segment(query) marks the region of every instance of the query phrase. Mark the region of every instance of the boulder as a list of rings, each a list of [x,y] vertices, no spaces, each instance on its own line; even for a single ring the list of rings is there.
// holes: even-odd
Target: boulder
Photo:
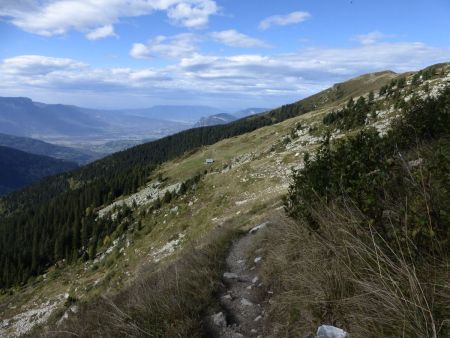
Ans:
[[[226,327],[227,325],[227,323],[225,315],[224,315],[222,311],[211,316],[214,324],[215,325],[219,327]]]
[[[238,279],[238,275],[235,273],[229,272],[225,272],[223,275],[224,278],[227,279]]]
[[[327,325],[323,325],[318,328],[317,334],[317,338],[347,338],[348,336],[347,332],[339,328],[333,326]]]
[[[245,298],[242,298],[241,300],[241,304],[244,306],[253,306],[253,303]]]
[[[268,224],[268,222],[264,222],[264,223],[258,225],[252,228],[249,232],[250,234],[254,234],[255,233],[259,230],[265,228]]]
[[[229,294],[227,294],[223,296],[222,295],[222,299],[227,300],[232,300],[232,296]]]

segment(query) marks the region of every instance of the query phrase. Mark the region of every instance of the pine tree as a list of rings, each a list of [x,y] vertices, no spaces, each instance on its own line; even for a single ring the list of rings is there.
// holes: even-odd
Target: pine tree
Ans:
[[[163,203],[167,204],[168,202],[169,204],[172,199],[172,195],[170,191],[166,191],[166,192],[163,198]]]

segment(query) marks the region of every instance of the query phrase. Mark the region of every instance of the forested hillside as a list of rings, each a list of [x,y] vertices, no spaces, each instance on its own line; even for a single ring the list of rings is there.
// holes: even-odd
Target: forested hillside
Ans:
[[[50,157],[31,154],[11,148],[0,146],[0,196],[31,184],[39,180],[44,177],[58,174],[76,169],[79,166],[75,163],[56,159]]]

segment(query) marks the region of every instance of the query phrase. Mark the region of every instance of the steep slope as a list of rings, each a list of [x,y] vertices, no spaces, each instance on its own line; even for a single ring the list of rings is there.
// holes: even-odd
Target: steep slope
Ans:
[[[44,177],[54,175],[72,170],[78,167],[76,163],[55,159],[50,157],[31,154],[11,148],[0,146],[0,196],[31,184],[39,180]]]
[[[448,80],[449,67],[437,68],[438,73],[416,88],[411,86],[412,76],[408,75],[407,86],[398,91],[389,82],[394,78],[398,79],[403,76],[386,73],[363,77],[356,82],[337,100],[330,99],[330,90],[295,104],[278,109],[262,117],[251,117],[249,121],[265,121],[258,125],[240,129],[244,125],[234,122],[237,133],[232,129],[212,138],[206,137],[217,128],[200,128],[204,133],[202,142],[193,143],[193,149],[183,148],[177,157],[178,150],[163,155],[170,160],[163,163],[148,176],[146,174],[140,189],[113,200],[104,199],[104,205],[98,208],[79,208],[86,211],[86,215],[93,213],[96,226],[103,230],[90,238],[97,238],[99,244],[94,252],[88,254],[94,261],[49,267],[47,274],[38,277],[34,286],[28,285],[15,294],[3,296],[0,302],[5,310],[3,317],[12,319],[4,330],[16,330],[18,317],[25,318],[30,325],[36,323],[30,316],[39,309],[46,313],[63,304],[64,292],[72,299],[87,300],[99,293],[116,292],[142,271],[155,271],[163,264],[170,264],[177,256],[173,255],[202,240],[213,228],[249,228],[271,217],[273,211],[282,208],[281,197],[286,193],[292,169],[303,167],[303,152],[314,152],[320,144],[327,129],[322,120],[331,112],[344,108],[350,96],[364,95],[368,100],[370,90],[376,90],[387,85],[391,86],[388,93],[374,95],[377,109],[375,114],[368,116],[367,123],[374,126],[383,134],[400,110],[394,107],[396,91],[405,98],[414,92],[418,95],[434,95]],[[120,168],[119,163],[126,160],[133,165],[142,163],[134,159],[134,154],[142,156],[143,160],[154,164],[155,158],[146,153],[164,146],[179,143],[182,138],[170,137],[166,140],[140,146],[96,164],[91,168]],[[346,131],[332,129],[332,139],[344,138],[365,126],[365,120],[363,124]],[[67,316],[72,317],[76,311],[69,302],[65,309]],[[204,165],[205,158],[214,158],[215,164],[208,166]],[[319,107],[303,114],[303,109],[313,106]],[[25,317],[20,317],[22,307],[28,311]],[[197,147],[215,141],[220,141],[209,146]],[[52,305],[51,310],[46,310],[46,304]],[[19,308],[9,308],[13,304]],[[285,116],[293,118],[283,120]],[[428,83],[428,94],[425,90]],[[94,240],[89,240],[91,246]]]
[[[350,96],[363,93],[366,87],[370,90],[377,85],[381,86],[389,83],[394,76],[392,73],[378,73],[354,79],[340,85],[342,89],[338,100],[334,100],[334,90],[330,89],[290,105],[286,105],[267,113],[252,116],[223,125],[192,129],[120,152],[83,167],[69,175],[62,175],[9,196],[2,201],[4,213],[9,216],[4,218],[0,232],[9,233],[8,229],[17,229],[23,227],[25,223],[33,224],[23,232],[17,233],[17,238],[8,243],[14,264],[6,263],[8,255],[4,256],[3,265],[15,271],[8,274],[10,280],[23,280],[34,274],[41,273],[47,266],[62,258],[70,260],[77,256],[80,248],[87,245],[88,237],[93,235],[97,240],[91,243],[90,256],[95,255],[96,247],[101,245],[101,238],[113,231],[113,224],[97,225],[95,213],[81,214],[81,210],[96,210],[103,204],[109,204],[115,199],[132,193],[147,182],[157,165],[187,153],[192,153],[201,147],[215,143],[221,140],[248,133],[266,126],[270,126],[321,107],[321,109],[338,106],[346,101]],[[31,247],[26,248],[21,256],[14,255],[15,247],[20,242],[33,240],[33,229],[43,236],[49,237],[42,248],[33,254]],[[36,257],[34,269],[24,268],[17,271],[17,267],[31,266],[29,256],[40,255]],[[83,238],[79,237],[82,223],[89,225]],[[67,215],[74,215],[78,217],[67,223]],[[179,178],[190,179],[183,173],[178,173]],[[215,158],[223,154],[212,154],[208,157]],[[77,233],[76,241],[72,240],[72,233]],[[192,170],[185,171],[193,176]]]
[[[30,138],[10,135],[0,133],[0,146],[12,148],[33,154],[46,156],[64,160],[74,162],[81,164],[85,164],[101,157],[101,154],[93,153],[88,151],[84,151],[68,147],[61,146],[53,144]]]
[[[344,103],[351,97],[364,93],[365,88],[370,89],[388,84],[395,76],[391,71],[364,76],[336,85],[342,87],[337,99],[335,99],[334,89],[329,89],[295,103],[280,107],[264,114],[255,115],[223,125],[191,129],[145,144],[134,147],[123,152],[118,153],[84,167],[73,175],[73,180],[80,183],[94,178],[98,181],[104,180],[103,186],[111,191],[113,198],[118,197],[121,193],[136,189],[146,179],[147,171],[151,169],[156,165],[206,145],[210,145],[218,141],[247,133],[265,126],[269,126],[318,108],[332,107]],[[39,202],[68,188],[67,177],[55,178],[53,183],[44,187],[37,186],[27,193],[26,200],[35,203]],[[11,197],[4,201],[7,208],[12,210],[23,204],[23,196],[17,195]],[[130,186],[129,181],[135,182]],[[115,186],[120,184],[120,188]]]

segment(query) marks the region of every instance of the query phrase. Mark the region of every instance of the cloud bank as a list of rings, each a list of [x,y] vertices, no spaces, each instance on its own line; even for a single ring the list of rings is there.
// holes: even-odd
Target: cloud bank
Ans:
[[[316,92],[338,82],[363,73],[389,69],[400,72],[417,69],[433,63],[446,61],[448,57],[448,50],[428,46],[422,43],[373,43],[351,48],[305,48],[295,53],[271,55],[243,54],[224,56],[200,54],[192,49],[192,35],[180,35],[173,37],[158,37],[146,45],[133,47],[135,56],[150,57],[154,54],[164,54],[176,58],[172,65],[162,67],[132,68],[96,68],[76,60],[35,55],[24,55],[2,60],[0,64],[0,95],[10,95],[22,92],[38,92],[51,98],[56,93],[75,95],[88,92],[97,97],[108,98],[109,102],[114,103],[139,98],[150,103],[155,98],[176,98],[186,103],[198,98],[215,97],[225,101],[245,97],[268,105],[280,98],[294,100]]]

